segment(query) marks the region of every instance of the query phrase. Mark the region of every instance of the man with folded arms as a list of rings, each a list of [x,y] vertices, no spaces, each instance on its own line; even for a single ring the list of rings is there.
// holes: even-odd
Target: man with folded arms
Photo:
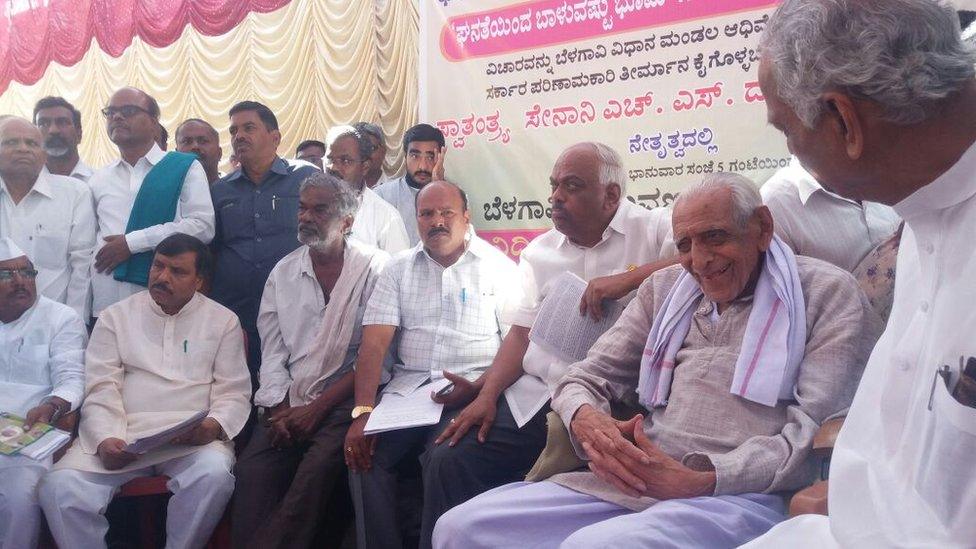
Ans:
[[[88,333],[79,316],[69,307],[38,295],[34,281],[38,273],[24,252],[10,238],[1,238],[0,243],[0,363],[0,410],[26,418],[26,427],[38,422],[54,423],[66,413],[79,407],[84,390],[84,372],[83,355]],[[37,484],[51,465],[51,458],[40,461],[17,455],[0,457],[0,549],[32,548],[36,546],[40,530],[41,510],[36,497]]]
[[[30,254],[38,274],[35,283],[41,295],[72,307],[83,321],[88,321],[91,276],[90,269],[95,238],[96,224],[91,192],[87,186],[70,177],[43,172],[45,153],[41,146],[41,132],[27,120],[11,116],[0,124],[0,237],[9,237]]]
[[[250,387],[240,323],[233,313],[198,292],[212,272],[212,261],[208,247],[194,237],[178,233],[165,238],[155,249],[149,276],[149,290],[134,295],[104,310],[95,326],[86,354],[86,400],[82,407],[79,439],[40,484],[39,495],[51,532],[60,547],[104,547],[108,523],[103,513],[119,487],[138,476],[166,475],[172,496],[167,507],[167,547],[202,547],[215,527],[234,488],[232,439],[244,425],[250,410]],[[208,416],[191,431],[141,455],[127,452],[127,445],[176,425],[205,410]]]
[[[455,184],[444,181],[428,184],[418,195],[416,219],[423,239],[416,247],[395,256],[380,278],[365,313],[362,342],[356,368],[354,419],[346,439],[346,460],[350,467],[350,483],[356,508],[359,547],[402,547],[396,511],[397,466],[419,454],[423,468],[424,502],[421,530],[421,547],[429,546],[430,533],[446,496],[462,485],[476,493],[492,487],[493,475],[511,470],[510,460],[524,460],[523,453],[533,449],[521,447],[514,435],[518,429],[507,408],[499,408],[493,435],[497,453],[488,459],[477,456],[460,463],[447,454],[454,449],[433,444],[435,438],[449,425],[454,413],[444,413],[437,425],[396,430],[374,435],[364,435],[365,424],[377,400],[377,389],[387,375],[381,364],[395,336],[397,361],[385,393],[411,394],[429,381],[446,378],[458,386],[477,379],[490,364],[508,327],[499,319],[504,308],[518,298],[517,268],[513,261],[472,232],[466,195]],[[479,444],[471,436],[464,444]],[[446,458],[456,465],[442,467]]]
[[[358,197],[349,184],[327,173],[313,174],[301,184],[298,213],[298,238],[304,245],[283,258],[272,271],[266,284],[257,324],[262,340],[261,383],[253,402],[271,412],[257,427],[235,468],[239,482],[233,508],[234,545],[238,547],[311,547],[319,528],[336,510],[327,508],[328,497],[346,473],[342,445],[351,419],[355,364],[361,340],[363,314],[379,273],[389,256],[384,252],[347,238],[358,204]]]
[[[577,453],[589,461],[589,471],[563,473],[543,482],[510,484],[482,495],[444,514],[434,535],[435,547],[497,547],[519,545],[538,547],[730,547],[752,539],[786,517],[782,492],[802,488],[814,479],[816,467],[810,457],[811,443],[821,421],[848,406],[867,356],[882,326],[850,274],[819,260],[797,256],[773,233],[773,221],[753,183],[737,174],[717,174],[684,191],[675,203],[672,224],[681,264],[658,271],[645,282],[617,322],[557,384],[552,405],[569,427]],[[610,417],[610,403],[635,392],[648,413],[621,422]]]

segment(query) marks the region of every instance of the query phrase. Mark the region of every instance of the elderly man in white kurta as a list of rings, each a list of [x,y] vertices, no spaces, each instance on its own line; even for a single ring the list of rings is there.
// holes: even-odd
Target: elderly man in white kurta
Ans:
[[[9,238],[0,238],[0,360],[0,410],[24,417],[30,425],[37,421],[51,423],[80,404],[84,389],[83,353],[87,338],[85,327],[80,318],[71,308],[37,294],[34,282],[36,271],[24,252]],[[17,549],[36,546],[40,530],[41,512],[36,493],[37,484],[51,465],[51,458],[42,461],[16,456],[0,456],[0,549]]]
[[[79,185],[75,179],[42,171],[45,155],[42,147],[40,130],[24,119],[10,117],[0,127],[0,237],[10,237],[29,254],[38,272],[36,284],[39,293],[52,300],[70,305],[85,322],[89,315],[90,281],[90,267],[95,239],[95,219],[91,193],[87,185]]]
[[[976,257],[973,253],[976,218],[976,87],[973,49],[961,40],[956,14],[948,7],[928,0],[864,1],[786,0],[772,17],[763,37],[763,60],[759,75],[771,123],[787,134],[792,151],[828,185],[844,197],[890,204],[906,222],[898,258],[893,308],[887,327],[873,352],[833,452],[828,483],[828,516],[804,515],[782,524],[754,543],[754,547],[973,547],[976,542],[976,409],[951,395],[964,367],[976,353],[971,327],[976,326]]]
[[[847,199],[825,188],[802,166],[797,158],[793,157],[788,166],[777,171],[761,188],[761,196],[775,219],[776,232],[797,254],[824,260],[850,272],[854,270],[867,254],[895,233],[902,219],[891,207],[874,202]]]
[[[150,272],[149,289],[107,308],[98,318],[86,356],[86,394],[78,440],[52,472],[41,481],[40,497],[52,534],[61,547],[103,547],[108,524],[103,512],[119,487],[135,477],[156,475],[169,476],[168,488],[173,492],[167,512],[167,547],[202,547],[217,523],[234,489],[232,438],[242,429],[250,411],[250,382],[244,354],[244,342],[239,321],[233,313],[198,292],[212,272],[212,260],[206,246],[196,238],[176,233],[157,245]],[[208,415],[194,430],[140,456],[126,451],[128,444],[173,426],[204,410]]]
[[[436,525],[434,547],[465,548],[526,546],[575,548],[604,547],[704,548],[733,546],[756,537],[786,517],[782,492],[798,489],[812,481],[815,468],[809,454],[819,422],[848,406],[870,348],[880,331],[880,322],[850,274],[819,260],[797,256],[773,233],[773,221],[752,182],[735,174],[717,174],[685,190],[674,206],[673,229],[681,264],[652,274],[615,324],[557,383],[552,406],[570,428],[577,454],[589,461],[589,470],[559,474],[544,482],[506,485],[450,510]],[[610,417],[610,405],[635,393],[648,412],[620,422]]]

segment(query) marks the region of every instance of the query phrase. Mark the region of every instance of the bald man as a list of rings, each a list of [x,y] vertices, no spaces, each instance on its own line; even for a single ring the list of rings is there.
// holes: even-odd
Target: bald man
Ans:
[[[38,292],[49,299],[66,304],[75,310],[82,319],[87,319],[90,290],[90,266],[95,240],[95,221],[91,192],[87,185],[79,185],[76,179],[43,171],[46,159],[41,131],[28,121],[17,117],[9,117],[0,124],[0,237],[9,237],[33,258],[38,272],[36,283]]]

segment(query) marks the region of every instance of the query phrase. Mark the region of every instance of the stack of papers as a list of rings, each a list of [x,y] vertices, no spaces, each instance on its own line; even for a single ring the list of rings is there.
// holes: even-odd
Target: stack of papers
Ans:
[[[43,460],[71,441],[70,434],[45,423],[35,423],[29,431],[24,428],[25,419],[19,416],[5,412],[0,412],[0,455],[19,455],[39,461]]]
[[[431,392],[436,392],[451,383],[446,379],[440,378],[431,382],[409,390],[405,388],[395,392],[388,386],[384,391],[380,402],[369,416],[363,433],[369,435],[395,430],[432,425],[439,423],[444,405],[431,400]]]
[[[209,415],[209,409],[198,412],[186,420],[174,426],[152,435],[138,439],[132,443],[127,445],[125,451],[134,454],[144,454],[152,450],[167,444],[175,438],[191,431],[203,421]]]

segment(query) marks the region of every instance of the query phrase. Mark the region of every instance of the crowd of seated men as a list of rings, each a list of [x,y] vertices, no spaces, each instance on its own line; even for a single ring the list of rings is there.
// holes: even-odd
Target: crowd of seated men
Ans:
[[[119,158],[94,171],[79,158],[81,115],[67,100],[52,96],[37,102],[32,121],[8,115],[0,120],[0,409],[33,425],[77,418],[73,442],[54,460],[0,454],[0,549],[36,547],[44,524],[59,547],[104,547],[109,525],[105,510],[124,484],[141,477],[166,477],[166,546],[203,548],[221,520],[228,520],[234,547],[337,547],[353,538],[360,548],[589,547],[967,547],[976,539],[976,477],[969,466],[976,449],[976,401],[963,389],[976,382],[973,237],[976,233],[976,53],[961,39],[955,12],[933,0],[785,0],[762,35],[759,76],[770,124],[784,133],[794,160],[761,188],[741,174],[714,173],[686,187],[671,208],[645,209],[628,200],[626,174],[619,154],[603,143],[577,142],[553,159],[549,181],[552,227],[524,248],[518,264],[477,235],[461,174],[444,174],[444,134],[422,123],[403,134],[406,174],[392,179],[382,170],[388,138],[378,126],[363,122],[331,128],[324,140],[305,140],[290,161],[277,156],[281,136],[274,112],[256,101],[241,101],[228,112],[235,169],[221,175],[218,131],[200,118],[186,119],[175,131],[176,151],[166,152],[159,106],[151,95],[130,86],[114,92],[101,112]],[[581,360],[570,360],[531,334],[566,272],[586,282],[581,298],[558,312],[596,323],[619,311]],[[847,415],[830,467],[827,515],[788,516],[789,497],[819,478],[812,441],[826,419]],[[416,396],[444,407],[436,423],[374,431],[367,426],[380,405]],[[193,427],[142,453],[131,444],[202,413]]]

